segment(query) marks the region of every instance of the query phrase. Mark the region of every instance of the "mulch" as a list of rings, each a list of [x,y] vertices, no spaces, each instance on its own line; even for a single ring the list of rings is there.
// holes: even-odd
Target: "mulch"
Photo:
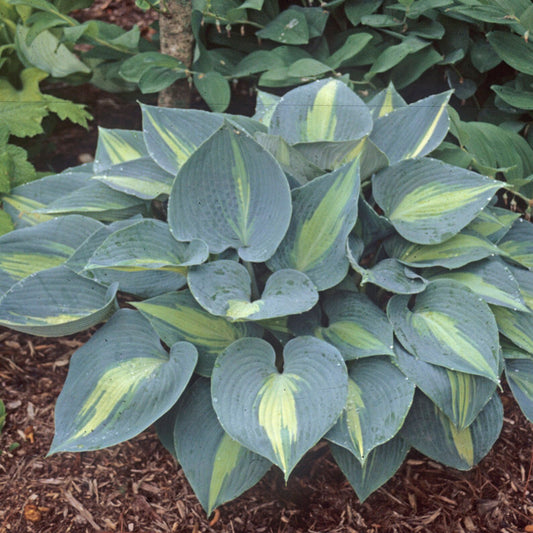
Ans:
[[[533,533],[533,426],[522,414],[506,388],[503,393],[505,420],[501,436],[488,456],[471,471],[463,472],[444,467],[414,451],[394,477],[362,504],[334,462],[325,443],[316,445],[295,469],[287,485],[278,469],[273,466],[260,483],[236,500],[222,506],[210,517],[206,516],[179,466],[162,446],[151,428],[130,441],[97,452],[67,453],[46,457],[54,432],[53,409],[67,372],[70,355],[89,338],[90,332],[59,339],[33,337],[0,328],[0,396],[7,408],[7,423],[0,435],[0,533],[158,533],[162,532],[295,533],[480,533]],[[56,151],[47,155],[48,169],[57,171],[80,162],[80,157],[94,152],[97,124],[109,127],[139,128],[140,118],[134,99],[104,94],[88,86],[62,96],[87,103],[95,119],[88,134],[81,128],[59,128],[52,140]],[[153,19],[133,7],[133,0],[97,0],[90,9],[78,14],[79,19],[96,18],[128,27],[139,22],[144,33],[150,33],[149,25]]]

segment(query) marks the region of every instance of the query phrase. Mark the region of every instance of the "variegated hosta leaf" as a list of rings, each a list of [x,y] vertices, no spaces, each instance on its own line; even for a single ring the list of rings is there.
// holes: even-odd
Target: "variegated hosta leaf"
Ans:
[[[358,160],[331,173],[315,179],[311,182],[292,191],[293,212],[288,231],[273,257],[266,263],[271,270],[278,270],[288,268],[306,273],[320,291],[337,285],[345,277],[348,270],[348,260],[345,253],[345,244],[349,234],[357,219],[358,201],[360,185]]]
[[[281,97],[259,90],[257,92],[257,96],[255,112],[253,116],[254,119],[264,124],[268,127],[270,124],[271,118],[274,111],[281,98]]]
[[[94,173],[100,173],[115,165],[142,158],[148,156],[148,152],[145,145],[142,132],[136,131],[116,129],[109,129],[98,127],[98,140],[93,167]]]
[[[36,226],[28,227],[10,232],[0,237],[0,295],[6,291],[16,282],[35,272],[62,265],[90,235],[102,228],[102,224],[92,219],[76,215],[72,215],[50,220]]]
[[[519,285],[520,292],[526,304],[530,310],[533,310],[533,272],[529,270],[525,270],[511,265],[506,265],[511,271],[514,277],[517,281]]]
[[[533,355],[530,353],[528,358],[512,359],[505,359],[505,370],[507,381],[512,392],[522,411],[529,421],[533,423]]]
[[[209,253],[207,246],[203,241],[195,240],[189,243],[178,242],[172,236],[166,223],[153,219],[145,219],[130,225],[113,233],[96,249],[86,265],[86,270],[104,269],[110,269],[126,271],[151,270],[160,269],[174,271],[184,274],[188,266],[200,264],[207,260]]]
[[[323,310],[328,319],[328,327],[319,326],[314,330],[314,335],[336,346],[346,360],[375,355],[389,354],[393,355],[393,332],[392,327],[385,314],[366,296],[357,292],[349,291],[338,291],[325,297],[323,304]]]
[[[297,337],[286,344],[283,354],[283,371],[279,372],[275,364],[276,355],[272,346],[262,339],[250,338],[241,339],[230,345],[218,359],[213,370],[212,385],[213,405],[222,426],[230,436],[251,450],[267,458],[282,469],[286,479],[301,458],[333,425],[345,406],[347,390],[347,371],[341,355],[336,348],[325,342],[312,337]]]
[[[358,262],[364,249],[363,241],[359,238],[350,235],[347,244],[347,256],[351,266],[355,271],[361,275],[361,279],[360,283],[362,287],[367,283],[371,283],[396,294],[413,294],[421,292],[425,289],[428,283],[424,278],[409,269],[395,259],[387,258],[380,261],[369,269],[362,268]]]
[[[431,245],[414,244],[397,235],[386,240],[383,244],[388,255],[409,266],[416,267],[428,267],[439,266],[451,269],[456,269],[491,256],[505,254],[497,246],[485,238],[470,231],[465,230],[443,243]]]
[[[509,231],[498,244],[500,249],[504,251],[512,260],[517,262],[527,268],[533,271],[533,224],[523,219],[517,219]]]
[[[223,118],[215,114],[200,110],[180,109],[170,109],[162,107],[150,106],[141,104],[143,123],[144,142],[151,157],[159,166],[171,174],[175,175],[188,158],[199,146],[222,126]]]
[[[486,206],[468,226],[466,229],[476,232],[494,243],[498,243],[509,230],[513,224],[521,215],[506,209],[490,206]]]
[[[395,474],[402,464],[410,448],[409,444],[400,437],[396,437],[382,445],[377,447],[370,453],[366,462],[363,467],[358,459],[346,448],[334,444],[330,444],[330,448],[333,456],[336,462],[354,489],[361,504],[375,491],[389,480]]]
[[[381,91],[372,98],[367,104],[367,106],[371,111],[374,121],[400,108],[406,107],[407,103],[395,89],[391,82],[387,88]]]
[[[53,218],[53,216],[40,213],[35,211],[44,207],[57,199],[68,195],[90,183],[90,179],[93,174],[91,167],[82,166],[67,170],[59,174],[48,176],[14,188],[10,193],[2,196],[3,209],[11,216],[16,228],[32,226]]]
[[[202,506],[208,515],[218,506],[237,497],[260,480],[271,466],[270,461],[249,450],[230,437],[222,428],[213,409],[211,401],[210,382],[205,379],[199,379],[183,394],[175,408],[174,441],[176,457]]]
[[[21,280],[10,288],[0,300],[0,325],[26,333],[43,336],[62,336],[82,331],[106,319],[116,309],[115,294],[117,289],[116,285],[108,288],[93,281],[77,275],[65,266],[61,265],[50,269],[37,272]]]
[[[404,107],[400,107],[376,120],[370,138],[387,156],[392,164],[402,160],[420,157],[426,155],[439,146],[448,132],[449,124],[449,119],[446,108],[449,99],[452,93],[448,92],[430,96]]]
[[[437,405],[460,431],[470,425],[495,392],[497,385],[491,380],[475,375],[451,370],[443,367],[430,364],[412,356],[397,343],[395,347],[397,365],[406,376],[414,383]]]
[[[191,292],[200,305],[214,315],[223,316],[232,320],[262,320],[302,313],[312,308],[318,302],[318,292],[309,278],[299,271],[287,269],[275,272],[268,278],[261,297],[252,301],[252,281],[246,267],[234,261],[222,260],[198,266],[189,270],[187,281]]]
[[[66,382],[56,404],[55,415],[56,429],[50,452],[95,450],[110,446],[129,439],[144,430],[170,409],[180,396],[191,378],[197,359],[197,352],[192,344],[185,342],[176,343],[171,347],[170,356],[164,350],[157,335],[147,320],[136,311],[122,309],[115,314],[87,343],[76,351],[72,357]]]
[[[271,118],[269,133],[282,136],[289,144],[307,142],[334,141],[344,141],[360,139],[372,131],[372,116],[363,101],[341,81],[332,79],[326,79],[293,89],[284,95],[277,105]]]
[[[403,424],[413,400],[415,386],[385,357],[373,357],[353,362],[349,365],[348,398],[345,408],[335,425],[326,435],[327,439],[347,449],[364,465],[369,457],[370,453],[378,446],[392,439],[398,432]]]
[[[456,270],[438,269],[425,271],[421,274],[429,280],[444,279],[454,280],[468,287],[488,303],[507,307],[525,312],[529,311],[521,295],[518,283],[509,269],[504,262],[496,258],[490,258],[478,262],[472,263]]]
[[[489,452],[500,433],[503,422],[503,408],[498,395],[494,394],[487,404],[470,426],[460,431],[450,420],[431,400],[421,393],[417,393],[412,407],[400,434],[412,446],[425,455],[448,466],[461,470],[469,470],[475,465]]]
[[[454,236],[477,216],[500,187],[501,183],[470,171],[449,165],[435,159],[423,158],[413,160],[403,161],[378,172],[372,177],[373,193],[376,201],[399,233],[411,242],[422,244],[438,244]]]
[[[533,316],[530,312],[526,313],[498,306],[493,306],[492,311],[495,317],[500,333],[506,337],[519,347],[533,354]]]
[[[112,189],[131,195],[144,200],[150,200],[170,193],[174,175],[167,172],[160,167],[150,157],[146,157],[122,163],[120,163],[96,173],[93,178],[105,184]]]
[[[188,341],[195,345],[199,353],[199,358],[196,372],[206,377],[210,376],[216,357],[237,339],[244,337],[261,336],[262,328],[254,323],[230,322],[223,318],[215,316],[201,308],[190,293],[186,291],[173,292],[133,304],[151,323],[164,343],[169,346],[179,341]]]
[[[394,328],[396,336],[408,351],[424,361],[457,371],[479,375],[498,383],[500,360],[498,329],[493,315],[487,304],[476,297],[472,291],[457,282],[449,280],[439,280],[431,283],[424,292],[417,295],[414,307],[410,311],[409,304],[409,296],[396,295],[390,300],[387,309],[387,314]]]
[[[139,198],[114,190],[99,182],[92,180],[88,184],[64,196],[59,197],[47,205],[36,210],[39,213],[54,215],[79,214],[92,217],[104,222],[109,222],[126,219],[138,214],[147,214],[147,203]]]
[[[365,246],[382,240],[396,233],[395,229],[387,218],[378,214],[365,199],[363,195],[360,195],[358,204],[358,218],[353,234],[361,238]]]
[[[231,247],[237,249],[240,257],[246,261],[261,262],[271,257],[285,234],[290,220],[291,208],[290,190],[283,171],[272,155],[245,134],[239,132],[226,125],[206,141],[185,163],[176,177],[169,202],[169,222],[172,233],[179,241],[189,241],[195,238],[203,239],[208,245],[211,253],[219,253]]]

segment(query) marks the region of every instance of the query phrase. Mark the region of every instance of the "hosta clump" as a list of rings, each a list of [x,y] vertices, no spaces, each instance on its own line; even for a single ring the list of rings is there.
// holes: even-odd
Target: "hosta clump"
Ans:
[[[533,226],[514,213],[495,207],[495,193],[506,184],[429,157],[448,134],[447,92],[407,106],[392,86],[366,104],[339,80],[323,80],[291,91],[280,99],[262,94],[255,118],[143,106],[143,132],[101,129],[95,162],[16,188],[3,202],[19,228],[0,239],[0,325],[39,336],[70,334],[108,320],[75,355],[56,408],[56,433],[50,452],[94,450],[123,441],[155,423],[163,444],[175,455],[207,513],[255,484],[274,463],[287,477],[307,451],[323,438],[362,501],[395,473],[411,446],[453,468],[470,469],[490,450],[502,426],[502,405],[497,393],[503,372],[526,417],[533,421]],[[117,291],[130,294],[128,308],[118,309]]]

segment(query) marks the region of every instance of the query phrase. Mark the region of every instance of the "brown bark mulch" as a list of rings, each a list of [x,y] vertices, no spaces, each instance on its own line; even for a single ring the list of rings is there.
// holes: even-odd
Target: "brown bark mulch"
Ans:
[[[87,338],[87,334],[59,339],[46,339],[0,330],[0,396],[7,406],[7,421],[0,438],[0,533],[165,533],[169,532],[288,533],[461,533],[480,532],[521,533],[533,530],[533,436],[532,427],[508,394],[504,394],[505,420],[502,434],[490,454],[472,471],[462,472],[443,467],[413,451],[397,474],[362,505],[329,454],[327,445],[318,444],[296,469],[286,487],[279,469],[273,467],[261,482],[238,499],[222,506],[210,517],[206,517],[181,470],[150,429],[128,442],[97,452],[67,453],[46,457],[53,435],[53,407],[66,375],[69,357]]]

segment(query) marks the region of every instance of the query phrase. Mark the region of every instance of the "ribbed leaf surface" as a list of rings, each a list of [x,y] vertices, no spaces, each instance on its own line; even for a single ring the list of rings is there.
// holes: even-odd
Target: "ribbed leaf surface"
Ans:
[[[144,141],[142,132],[136,131],[116,129],[109,129],[100,127],[98,130],[98,140],[93,167],[94,173],[99,173],[112,167],[112,166],[146,157],[148,154]]]

